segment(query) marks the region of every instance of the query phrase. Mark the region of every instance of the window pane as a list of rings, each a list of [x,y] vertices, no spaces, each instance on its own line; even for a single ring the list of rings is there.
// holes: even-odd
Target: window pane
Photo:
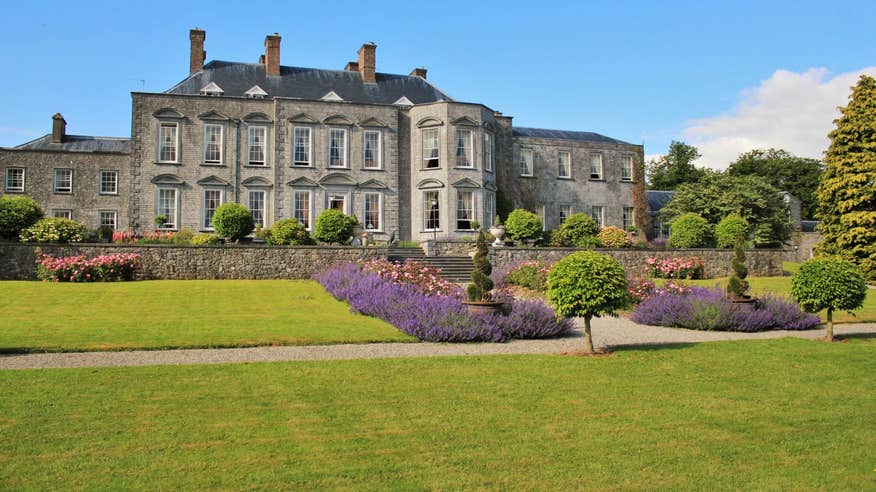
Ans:
[[[571,214],[572,216],[572,210],[570,205],[563,205],[560,209],[560,212],[559,221],[561,225]]]
[[[206,163],[221,163],[222,141],[222,125],[205,125],[205,136],[204,159]]]
[[[473,208],[473,193],[468,191],[457,191],[457,229],[466,230],[472,229],[472,222],[474,217]]]
[[[99,192],[103,194],[114,194],[118,192],[118,171],[100,171],[100,188]]]
[[[493,169],[494,139],[491,133],[486,132],[484,136],[485,136],[484,154],[485,156],[485,170],[490,171],[494,170]]]
[[[375,169],[380,167],[380,132],[374,131],[364,131],[364,167],[367,168]]]
[[[222,190],[204,190],[204,211],[203,216],[204,220],[203,225],[203,229],[212,229],[213,227],[212,220],[216,210],[222,203]]]
[[[558,177],[570,177],[571,175],[570,160],[571,162],[570,153],[568,152],[560,152],[559,154]]]
[[[72,211],[70,210],[53,210],[52,213],[52,217],[57,218],[73,219],[72,218]]]
[[[423,194],[424,200],[423,211],[424,209],[424,230],[436,230],[440,229],[440,208],[439,195],[437,191],[428,191]]]
[[[263,165],[265,162],[265,143],[266,128],[262,127],[249,127],[249,141],[248,160],[250,164]]]
[[[634,224],[634,208],[630,207],[624,207],[623,212],[623,229],[629,231]]]
[[[591,160],[590,179],[602,179],[603,169],[603,163],[601,154],[591,154]]]
[[[265,191],[250,191],[248,194],[248,207],[250,210],[254,221],[257,226],[265,227]]]
[[[6,168],[6,191],[24,191],[24,178],[25,172],[23,168]]]
[[[601,228],[604,224],[604,208],[601,206],[591,206],[591,216],[597,223]]]
[[[169,229],[176,229],[176,189],[162,188],[164,189],[159,189],[158,206],[158,214],[163,215],[167,218],[167,222],[160,228]]]
[[[54,169],[54,191],[58,193],[68,193],[72,192],[72,169]]]
[[[309,166],[310,164],[310,151],[311,129],[306,127],[296,127],[294,130],[294,151],[293,164]]]
[[[160,125],[159,140],[159,160],[163,162],[177,162],[177,125],[174,123],[163,123]]]
[[[295,191],[293,194],[293,215],[305,228],[310,229],[310,192],[306,191]]]
[[[365,230],[382,230],[382,225],[380,219],[380,193],[366,193],[364,196],[364,214],[365,222],[364,226]]]
[[[438,168],[440,165],[440,158],[438,132],[438,129],[422,130],[422,141],[424,165],[427,168]]]
[[[102,227],[106,226],[115,229],[117,221],[117,213],[114,211],[99,211],[99,225]]]
[[[330,129],[329,167],[346,167],[346,144],[345,139],[346,135],[346,131],[341,129]]]
[[[533,173],[533,149],[521,149],[520,162],[520,174],[524,176],[531,176]]]
[[[473,167],[473,163],[470,154],[472,150],[471,146],[472,134],[471,130],[457,130],[456,166],[461,167]]]

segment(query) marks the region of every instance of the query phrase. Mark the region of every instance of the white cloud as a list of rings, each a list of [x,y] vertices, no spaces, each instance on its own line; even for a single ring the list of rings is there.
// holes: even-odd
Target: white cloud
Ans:
[[[851,87],[856,84],[861,73],[876,76],[876,67],[868,67],[860,70],[831,76],[825,68],[814,68],[802,73],[779,70],[758,86],[744,90],[739,103],[727,113],[711,117],[690,121],[682,133],[685,141],[697,147],[702,155],[696,164],[724,170],[739,154],[757,148],[781,148],[803,157],[821,158],[829,143],[827,135],[834,127],[833,120],[840,116],[837,107],[847,105]]]

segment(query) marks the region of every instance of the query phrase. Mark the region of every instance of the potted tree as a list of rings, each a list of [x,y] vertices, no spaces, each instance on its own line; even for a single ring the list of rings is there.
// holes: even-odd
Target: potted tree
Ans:
[[[471,275],[472,283],[468,285],[466,290],[467,300],[463,301],[470,313],[477,314],[488,314],[497,313],[502,310],[504,303],[493,300],[492,295],[493,283],[490,277],[492,267],[487,256],[488,252],[488,248],[484,232],[479,230],[477,238],[477,248],[473,260],[474,269]]]

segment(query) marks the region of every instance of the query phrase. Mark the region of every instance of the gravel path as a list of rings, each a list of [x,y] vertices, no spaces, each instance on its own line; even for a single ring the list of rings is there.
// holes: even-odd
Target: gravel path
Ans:
[[[583,350],[583,329],[579,323],[579,331],[565,338],[541,340],[516,340],[506,343],[447,344],[439,343],[389,343],[238,348],[107,352],[56,353],[0,355],[0,370],[19,369],[168,365],[173,364],[207,364],[309,360],[323,360],[503,354],[548,354]],[[711,332],[637,325],[626,319],[600,318],[593,321],[593,337],[595,346],[602,348],[635,345],[707,342],[711,341],[794,337],[815,339],[825,336],[824,329],[803,331],[774,331],[757,333]],[[868,334],[876,336],[876,323],[836,325],[835,331],[837,335]]]

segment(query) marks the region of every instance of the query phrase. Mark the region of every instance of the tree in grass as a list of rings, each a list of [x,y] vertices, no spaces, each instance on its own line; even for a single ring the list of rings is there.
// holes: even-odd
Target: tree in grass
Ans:
[[[476,242],[476,252],[472,260],[474,268],[471,275],[472,283],[468,285],[466,290],[468,302],[489,302],[491,299],[491,292],[494,286],[493,282],[490,277],[492,270],[492,266],[489,261],[488,256],[488,249],[486,239],[483,231],[479,231]]]
[[[564,317],[583,317],[585,324],[585,352],[594,353],[591,335],[591,319],[595,316],[616,316],[616,311],[626,306],[628,301],[627,278],[623,267],[613,258],[591,251],[580,251],[567,256],[554,265],[548,276],[548,297],[555,307],[557,314]]]
[[[833,341],[833,310],[844,310],[851,311],[862,307],[867,291],[867,287],[863,276],[859,268],[854,264],[836,257],[825,257],[810,260],[804,263],[794,275],[792,282],[791,294],[794,299],[805,311],[815,313],[827,309],[827,341]]]
[[[817,250],[828,255],[839,255],[857,264],[867,279],[876,282],[876,79],[863,74],[852,91],[849,105],[840,109],[841,117],[835,121],[837,127],[829,135],[831,142],[825,156],[826,168],[817,191],[819,228],[822,238]]]

